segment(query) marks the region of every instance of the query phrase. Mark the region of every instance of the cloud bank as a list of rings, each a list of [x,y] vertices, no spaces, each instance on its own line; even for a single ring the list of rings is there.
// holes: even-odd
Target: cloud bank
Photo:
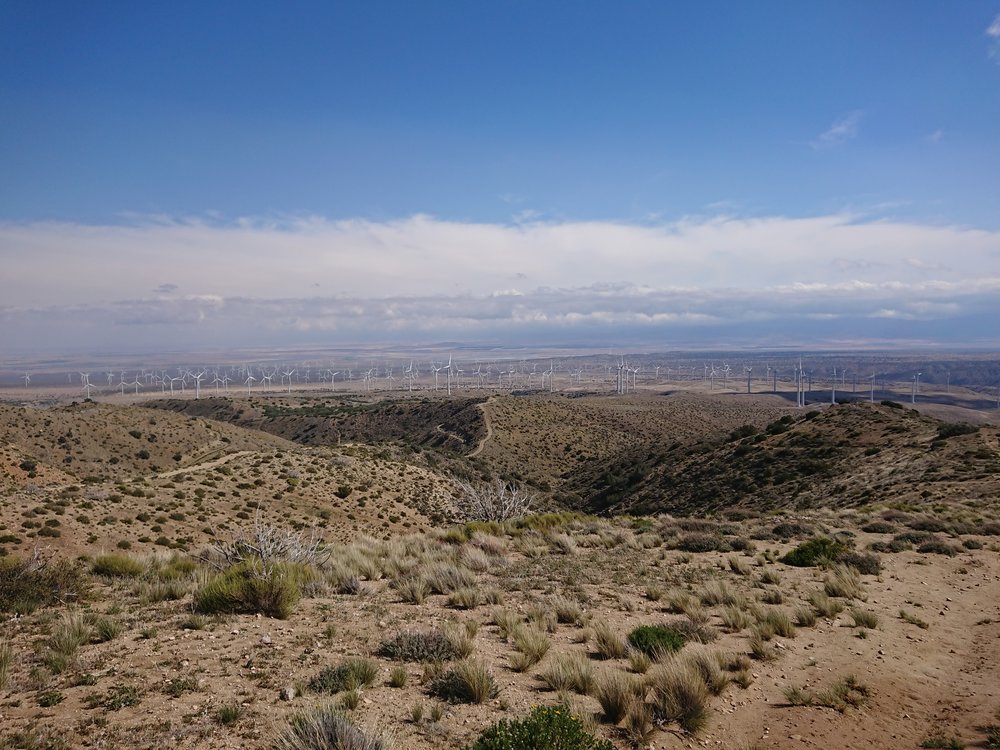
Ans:
[[[991,320],[1000,319],[1000,232],[963,227],[928,225],[844,214],[800,218],[708,216],[652,225],[592,221],[491,224],[440,220],[424,214],[385,222],[301,217],[232,221],[139,216],[123,226],[64,223],[0,223],[4,274],[0,283],[0,346],[33,349],[265,345],[284,343],[465,339],[536,340],[540,338],[606,341],[610,338],[751,340],[804,337],[929,336],[951,343],[969,343],[993,335]]]

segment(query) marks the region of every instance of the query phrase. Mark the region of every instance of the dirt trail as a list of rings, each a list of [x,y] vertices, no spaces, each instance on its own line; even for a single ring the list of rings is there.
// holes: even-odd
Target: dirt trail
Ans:
[[[466,458],[472,458],[477,456],[482,452],[487,442],[493,437],[493,427],[492,422],[486,407],[493,402],[496,396],[490,396],[484,403],[477,404],[477,408],[481,411],[487,430],[486,434],[479,442],[477,446],[474,450],[467,454]]]
[[[206,469],[214,468],[242,456],[251,455],[254,451],[240,451],[228,454],[215,459],[161,473],[155,475],[156,478],[162,479]]]

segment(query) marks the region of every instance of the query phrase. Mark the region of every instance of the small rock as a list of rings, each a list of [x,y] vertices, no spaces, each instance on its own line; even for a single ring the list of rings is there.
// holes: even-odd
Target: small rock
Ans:
[[[281,690],[279,694],[279,698],[283,701],[291,701],[297,696],[296,689],[292,686],[287,686]]]

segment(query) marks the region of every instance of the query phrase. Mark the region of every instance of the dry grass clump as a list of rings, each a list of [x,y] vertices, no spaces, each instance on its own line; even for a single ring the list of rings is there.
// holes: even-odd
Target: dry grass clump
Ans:
[[[716,606],[720,605],[735,606],[742,604],[742,598],[730,590],[724,581],[717,581],[709,584],[700,592],[699,599],[702,605],[707,606]]]
[[[684,614],[691,608],[699,604],[687,591],[677,590],[670,593],[667,598],[667,611],[676,614]]]
[[[650,655],[636,649],[630,649],[628,655],[629,667],[632,672],[638,674],[645,674],[649,669],[652,664],[652,659]]]
[[[579,653],[557,655],[549,659],[546,668],[540,672],[539,677],[550,689],[560,692],[565,691],[571,691],[584,695],[590,694],[594,688],[595,682],[593,663],[584,655]]]
[[[617,724],[624,718],[643,690],[641,681],[626,673],[616,669],[605,669],[598,677],[593,689],[593,697],[597,699],[602,708],[604,720],[612,724]]]
[[[741,576],[749,576],[753,570],[750,565],[746,560],[731,556],[726,559],[731,571]]]
[[[467,586],[456,590],[449,595],[447,600],[448,606],[458,609],[473,609],[479,606],[483,601],[483,595],[479,588],[475,586]]]
[[[506,640],[510,639],[512,633],[525,622],[522,615],[512,610],[503,608],[493,609],[491,616],[491,622],[498,627],[500,636]]]
[[[877,628],[879,623],[879,619],[877,614],[873,612],[859,609],[860,608],[852,608],[850,613],[856,627],[871,629]]]
[[[77,651],[82,646],[90,642],[92,635],[92,629],[90,623],[84,614],[74,611],[63,614],[52,630],[51,634],[44,642],[39,655],[42,662],[53,674],[59,674],[65,671],[75,664]]]
[[[391,585],[399,594],[403,602],[414,604],[422,604],[431,592],[431,588],[430,584],[426,578],[420,575],[411,575],[398,578],[393,581]]]
[[[794,625],[786,612],[780,609],[771,608],[758,621],[772,632],[786,638],[794,638],[796,634]]]
[[[518,652],[510,657],[511,667],[518,672],[526,671],[539,662],[547,653],[551,645],[547,636],[542,632],[531,626],[520,626],[512,634],[513,645]]]
[[[449,594],[460,589],[473,587],[476,581],[473,573],[467,569],[446,563],[436,563],[426,571],[425,577],[432,593],[439,594]]]
[[[479,547],[466,545],[462,550],[461,559],[462,564],[469,569],[476,572],[485,572],[491,568],[491,561],[490,557],[486,551]]]
[[[761,585],[780,585],[781,579],[780,575],[777,571],[771,570],[766,570],[761,574],[760,581]]]
[[[623,730],[626,738],[633,748],[647,747],[656,729],[653,719],[651,708],[646,703],[637,703],[631,708],[626,716]]]
[[[724,628],[730,632],[739,632],[749,627],[754,623],[754,619],[749,612],[734,606],[724,607],[721,613],[721,617]]]
[[[837,682],[827,690],[816,693],[807,692],[795,686],[786,689],[785,696],[789,704],[795,706],[820,706],[834,709],[842,713],[850,707],[858,707],[867,703],[871,696],[871,690],[854,676],[850,675]]]
[[[430,681],[429,690],[432,695],[451,702],[473,703],[480,704],[499,695],[499,688],[493,675],[482,662],[472,659],[465,659],[454,664],[451,668],[446,670]]]
[[[363,731],[353,724],[344,714],[341,708],[328,704],[318,706],[293,718],[288,729],[274,740],[273,745],[274,750],[392,750],[395,741],[387,733],[372,733]]]
[[[593,626],[593,639],[598,655],[605,659],[617,659],[625,657],[627,652],[627,642],[605,621],[598,621]]]
[[[144,572],[144,566],[138,561],[128,556],[120,554],[106,554],[97,557],[91,567],[91,572],[97,575],[113,578],[136,578]]]
[[[910,624],[912,624],[922,629],[927,629],[930,627],[928,623],[916,615],[902,609],[899,612],[899,618]]]
[[[805,606],[796,608],[794,616],[795,624],[800,627],[814,627],[816,624],[818,619],[816,610],[810,607],[803,607]]]
[[[525,614],[530,624],[540,630],[551,633],[557,632],[557,614],[553,608],[544,603],[537,603],[529,606],[525,609]]]
[[[697,670],[709,691],[714,695],[720,695],[732,680],[723,668],[724,658],[720,654],[702,649],[689,651],[684,654],[683,658]]]
[[[707,723],[710,693],[699,671],[688,659],[674,659],[657,667],[646,679],[652,694],[652,704],[654,717],[659,721],[670,722],[677,722],[681,728],[690,733],[698,733]]]
[[[767,662],[775,660],[777,657],[776,649],[769,642],[773,635],[768,628],[757,625],[751,632],[749,642],[750,654],[755,660]]]
[[[850,599],[865,599],[860,573],[852,567],[839,565],[833,568],[824,579],[824,591],[829,596]]]
[[[811,593],[808,598],[809,603],[812,605],[818,615],[827,619],[832,619],[845,609],[843,603],[831,598],[825,590],[818,590]]]
[[[573,600],[563,596],[556,596],[549,600],[549,605],[555,614],[557,623],[564,624],[573,624],[581,627],[585,622],[583,610],[579,603]]]

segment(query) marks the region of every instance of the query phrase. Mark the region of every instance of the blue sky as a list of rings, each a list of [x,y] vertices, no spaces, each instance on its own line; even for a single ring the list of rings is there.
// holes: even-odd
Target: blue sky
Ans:
[[[904,2],[606,3],[550,2],[192,3],[3,3],[0,15],[0,257],[8,270],[0,284],[0,317],[23,333],[0,335],[0,344],[62,346],[69,342],[225,341],[263,336],[252,310],[274,321],[271,340],[316,335],[363,339],[390,329],[401,338],[470,337],[572,335],[695,338],[710,326],[728,327],[706,298],[743,299],[743,317],[798,321],[777,338],[795,339],[820,320],[843,317],[845,325],[822,324],[825,337],[851,339],[857,319],[907,321],[975,320],[950,333],[957,344],[990,336],[989,280],[1000,273],[1000,2]],[[800,299],[791,309],[767,310],[776,290],[853,284],[820,310]],[[268,264],[291,249],[316,279],[289,279]],[[365,308],[370,327],[346,324],[335,309],[346,298]],[[548,289],[561,289],[576,301],[560,314],[552,309]],[[461,253],[497,253],[509,262],[462,264]],[[526,309],[490,313],[494,299],[518,296]],[[884,289],[878,300],[859,304],[858,283]],[[170,310],[203,304],[213,302],[190,321]],[[385,312],[401,299],[422,301],[419,310]],[[606,284],[631,290],[606,307]],[[156,322],[140,326],[121,317],[122,310]],[[675,275],[660,271],[667,261],[687,270]],[[53,284],[52,268],[76,269]]]

